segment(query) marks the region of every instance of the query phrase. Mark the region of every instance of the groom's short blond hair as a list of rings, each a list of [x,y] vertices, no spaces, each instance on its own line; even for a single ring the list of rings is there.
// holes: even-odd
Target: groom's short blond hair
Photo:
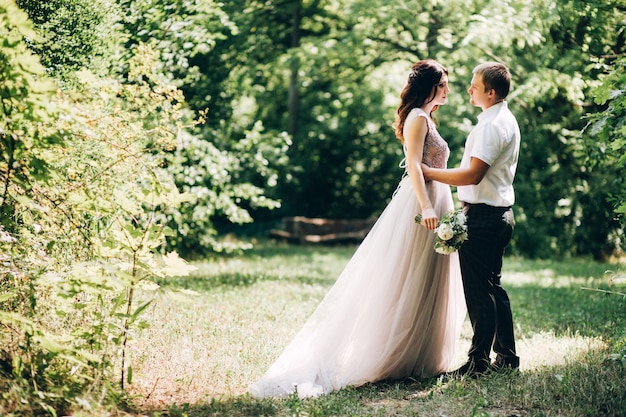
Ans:
[[[496,92],[496,97],[499,99],[505,99],[509,92],[511,80],[511,75],[507,66],[498,62],[488,62],[477,65],[473,70],[473,74],[481,74],[483,83],[485,86],[485,93],[492,89]]]

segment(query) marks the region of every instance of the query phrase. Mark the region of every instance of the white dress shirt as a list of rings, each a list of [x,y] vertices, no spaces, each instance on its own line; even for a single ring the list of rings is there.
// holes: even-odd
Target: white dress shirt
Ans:
[[[461,167],[469,167],[471,157],[478,158],[490,166],[481,182],[477,185],[457,186],[458,197],[461,201],[472,204],[485,204],[498,207],[508,207],[513,205],[515,201],[513,182],[517,167],[521,137],[519,127],[514,115],[509,111],[507,103],[504,101],[493,105],[482,112],[478,117],[478,123],[471,131],[466,141]]]

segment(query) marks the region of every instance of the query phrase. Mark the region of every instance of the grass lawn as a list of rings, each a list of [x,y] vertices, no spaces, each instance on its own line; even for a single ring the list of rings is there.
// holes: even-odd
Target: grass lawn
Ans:
[[[161,282],[164,292],[144,316],[152,326],[136,334],[130,344],[134,378],[129,392],[135,396],[132,415],[173,416],[378,416],[626,416],[626,297],[585,288],[626,293],[625,270],[617,265],[595,263],[589,260],[535,261],[513,258],[505,259],[505,284],[511,299],[522,366],[520,374],[490,375],[477,380],[410,380],[376,383],[357,388],[348,388],[317,399],[299,400],[296,396],[281,400],[254,400],[246,394],[246,387],[263,374],[313,311],[351,256],[356,246],[327,247],[295,246],[265,242],[244,255],[220,260],[194,263],[198,269],[192,276]],[[454,366],[464,362],[471,332],[466,321]],[[181,296],[174,292],[177,287],[192,290],[196,295]]]

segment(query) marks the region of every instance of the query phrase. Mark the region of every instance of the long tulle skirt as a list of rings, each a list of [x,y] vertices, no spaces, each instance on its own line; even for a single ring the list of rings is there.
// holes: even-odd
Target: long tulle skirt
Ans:
[[[356,386],[385,379],[420,378],[431,377],[447,370],[454,355],[454,349],[466,312],[457,253],[442,255],[434,252],[434,233],[414,222],[414,216],[422,211],[407,176],[401,182],[394,196],[318,307],[299,332],[261,379],[249,386],[249,392],[257,398],[286,396],[297,390],[299,397],[315,397],[349,385]],[[454,208],[449,186],[431,181],[427,186],[433,207],[439,215]]]

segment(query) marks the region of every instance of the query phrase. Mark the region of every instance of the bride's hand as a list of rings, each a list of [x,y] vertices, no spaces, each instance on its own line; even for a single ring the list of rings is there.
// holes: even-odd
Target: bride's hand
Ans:
[[[421,224],[429,230],[433,230],[437,227],[438,223],[438,218],[436,213],[434,209],[433,208],[423,209],[421,216],[422,216],[421,223]]]

